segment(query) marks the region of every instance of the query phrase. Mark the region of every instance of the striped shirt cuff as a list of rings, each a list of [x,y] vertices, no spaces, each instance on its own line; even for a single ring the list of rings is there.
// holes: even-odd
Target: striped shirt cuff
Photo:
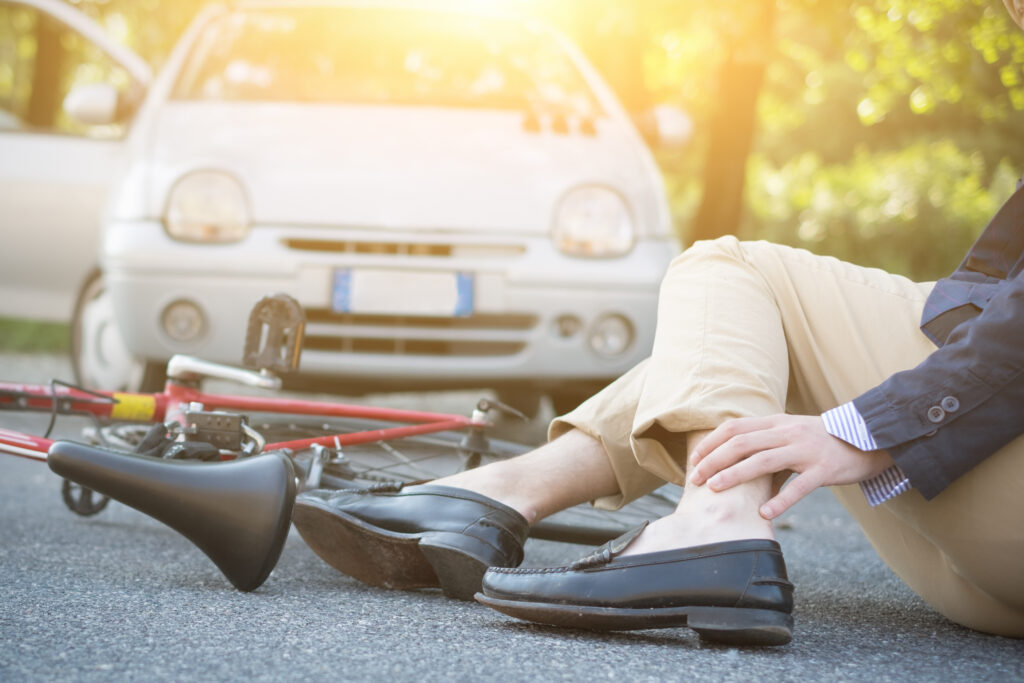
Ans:
[[[831,435],[844,441],[864,451],[877,450],[878,446],[868,430],[865,422],[851,401],[832,409],[822,414],[826,431]]]
[[[881,504],[900,494],[904,493],[912,488],[909,480],[897,465],[893,465],[875,477],[858,483],[871,508]]]
[[[877,444],[867,428],[866,424],[853,403],[849,402],[826,412],[821,415],[826,430],[829,434],[844,441],[863,451],[877,450]],[[897,465],[893,465],[878,475],[858,483],[870,506],[874,507],[912,488],[909,480]]]

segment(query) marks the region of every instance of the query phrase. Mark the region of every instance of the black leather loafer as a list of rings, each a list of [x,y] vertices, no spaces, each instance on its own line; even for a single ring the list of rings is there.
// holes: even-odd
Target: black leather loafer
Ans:
[[[470,600],[480,588],[482,577],[487,568],[516,566],[522,561],[523,548],[529,529],[528,521],[513,509],[487,497],[463,489],[431,485],[404,487],[397,485],[360,490],[318,490],[298,495],[292,521],[310,548],[334,568],[370,585],[403,589],[440,586],[448,597]]]
[[[792,585],[788,580],[780,546],[773,540],[741,540],[625,557],[614,557],[639,534],[640,528],[604,546],[595,553],[569,566],[537,569],[489,569],[483,578],[482,591],[475,598],[485,605],[519,619],[558,626],[595,630],[624,630],[688,626],[706,639],[736,644],[781,645],[792,640]]]

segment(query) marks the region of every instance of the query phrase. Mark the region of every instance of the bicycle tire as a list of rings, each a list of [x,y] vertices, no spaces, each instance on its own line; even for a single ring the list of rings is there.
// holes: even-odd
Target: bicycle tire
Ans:
[[[457,430],[343,447],[339,462],[325,464],[320,485],[329,488],[342,488],[391,481],[410,483],[443,477],[473,466],[516,456],[534,447],[506,440],[488,438],[488,449],[477,452],[467,452],[464,446],[465,434]],[[673,510],[678,499],[678,487],[663,487],[616,511],[601,510],[586,503],[548,517],[531,529],[531,537],[580,544],[599,544],[615,538],[644,522],[664,516]],[[250,414],[250,425],[271,442],[378,429],[388,426],[386,422],[352,418],[316,418],[275,414]],[[312,450],[293,455],[303,473],[308,472],[306,460],[312,460]]]

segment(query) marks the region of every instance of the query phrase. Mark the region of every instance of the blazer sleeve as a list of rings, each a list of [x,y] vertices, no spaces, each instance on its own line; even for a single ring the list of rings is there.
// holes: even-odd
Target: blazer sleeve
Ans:
[[[879,448],[886,449],[914,486],[928,499],[938,494],[954,480],[1024,432],[1024,272],[1003,284],[978,316],[958,326],[945,343],[915,368],[895,374],[883,383],[854,399],[854,404]]]

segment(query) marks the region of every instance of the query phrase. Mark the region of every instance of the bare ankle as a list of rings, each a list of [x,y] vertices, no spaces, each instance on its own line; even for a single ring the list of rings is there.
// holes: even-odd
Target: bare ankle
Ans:
[[[756,521],[729,508],[718,508],[705,515],[689,514],[690,511],[679,511],[651,523],[637,539],[624,550],[623,555],[633,555],[731,541],[751,539],[775,539],[771,523],[758,516]]]
[[[688,486],[675,512],[652,523],[625,551],[625,555],[640,554],[720,542],[750,539],[775,539],[771,522],[761,517],[757,510],[762,494],[759,487],[717,493],[703,487]]]
[[[518,493],[514,484],[510,486],[510,481],[515,481],[502,472],[501,466],[506,463],[496,463],[489,466],[461,472],[436,480],[432,484],[465,489],[493,499],[519,512],[531,525],[540,519],[537,509],[530,500]]]
[[[577,430],[573,431],[535,450],[508,460],[503,460],[437,480],[436,484],[464,488],[492,498],[520,512],[531,525],[551,514],[584,502],[618,493],[618,484],[602,446],[597,440]]]

